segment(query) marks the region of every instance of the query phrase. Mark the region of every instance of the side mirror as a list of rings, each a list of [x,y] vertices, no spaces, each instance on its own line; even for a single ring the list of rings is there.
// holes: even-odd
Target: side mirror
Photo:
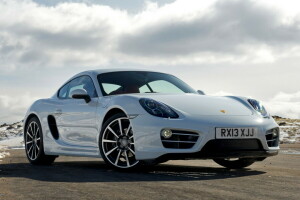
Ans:
[[[82,89],[77,89],[71,92],[71,94],[72,98],[77,99],[84,99],[86,103],[89,103],[91,100],[90,96],[87,94],[86,90]]]
[[[206,95],[205,94],[202,90],[197,90],[198,94],[202,95]]]

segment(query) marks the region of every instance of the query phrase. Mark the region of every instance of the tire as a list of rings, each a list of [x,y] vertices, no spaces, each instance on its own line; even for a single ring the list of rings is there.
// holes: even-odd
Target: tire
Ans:
[[[100,134],[99,141],[99,148],[102,158],[105,162],[107,164],[112,167],[116,169],[123,170],[129,170],[137,168],[141,166],[142,162],[135,159],[135,154],[133,133],[132,128],[130,124],[130,121],[125,114],[121,113],[117,113],[111,117],[104,123]]]
[[[253,164],[256,160],[257,159],[251,158],[240,158],[237,160],[220,159],[214,159],[215,162],[220,165],[227,168],[232,169],[239,169],[247,167]]]
[[[53,163],[57,156],[47,155],[45,155],[44,150],[43,139],[43,135],[41,125],[38,118],[34,117],[29,120],[29,121],[25,128],[24,134],[25,150],[27,158],[30,163],[34,165],[49,165]]]

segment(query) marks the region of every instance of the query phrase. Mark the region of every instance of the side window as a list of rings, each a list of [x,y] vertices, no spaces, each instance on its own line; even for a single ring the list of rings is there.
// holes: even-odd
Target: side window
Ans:
[[[141,94],[142,93],[147,93],[151,92],[147,85],[145,85],[139,88]]]
[[[96,97],[98,96],[94,85],[92,79],[88,76],[81,76],[71,81],[70,84],[68,95],[70,95],[67,97],[71,98],[72,91],[76,90],[77,89],[84,89],[88,93],[91,98]]]
[[[121,88],[121,86],[116,84],[104,83],[102,84],[103,90],[104,90],[106,94],[108,94],[112,93],[112,92],[117,90]]]
[[[165,93],[184,93],[183,91],[173,84],[167,81],[163,80],[159,80],[155,81],[148,83],[152,89],[154,91],[152,92]]]
[[[69,83],[65,85],[59,90],[58,97],[61,98],[67,98],[68,91],[69,85]]]
[[[58,97],[62,99],[68,98],[72,98],[71,95],[72,91],[76,90],[77,89],[83,89],[87,91],[91,98],[96,97],[98,97],[95,87],[92,80],[89,76],[83,76],[76,78],[71,81],[65,85],[60,89],[58,93]]]

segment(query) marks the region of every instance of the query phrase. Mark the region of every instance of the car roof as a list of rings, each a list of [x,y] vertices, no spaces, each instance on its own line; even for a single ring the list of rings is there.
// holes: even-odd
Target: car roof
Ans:
[[[100,69],[90,70],[84,71],[75,75],[71,78],[69,79],[72,79],[76,77],[84,75],[97,76],[99,74],[107,73],[112,72],[118,72],[135,71],[140,71],[151,72],[155,72],[164,73],[162,72],[152,70],[144,69],[128,68],[107,68],[105,69]]]

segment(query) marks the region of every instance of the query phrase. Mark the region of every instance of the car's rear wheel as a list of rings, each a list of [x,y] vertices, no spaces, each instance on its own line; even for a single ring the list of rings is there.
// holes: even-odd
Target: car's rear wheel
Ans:
[[[44,154],[43,137],[42,129],[39,121],[37,117],[32,117],[29,121],[26,127],[25,128],[25,137],[24,135],[25,148],[26,154],[28,159],[31,164],[40,165],[49,165],[54,162],[54,161],[57,156],[46,155]]]
[[[130,122],[129,118],[124,114],[118,113],[109,118],[104,124],[100,135],[99,142],[99,146],[101,155],[104,161],[111,166],[120,169],[130,169],[138,167],[141,163],[140,161],[136,160],[135,155],[135,146],[132,128]]]
[[[236,159],[214,159],[215,162],[220,165],[230,169],[239,169],[247,167],[253,164],[256,160],[253,158],[240,158]]]

